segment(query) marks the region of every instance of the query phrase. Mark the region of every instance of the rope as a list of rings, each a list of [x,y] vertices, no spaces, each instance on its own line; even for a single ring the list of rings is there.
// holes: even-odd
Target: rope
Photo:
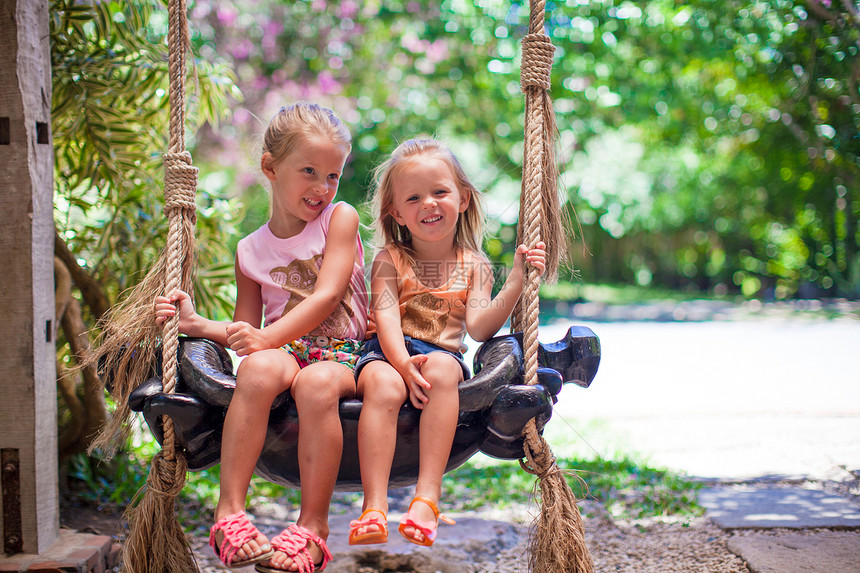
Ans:
[[[165,213],[168,217],[167,262],[165,293],[182,288],[183,266],[188,241],[183,241],[186,222],[192,226],[196,223],[195,199],[198,169],[191,164],[191,156],[184,147],[186,52],[189,42],[186,0],[170,0],[168,7],[169,32],[168,36],[169,58],[170,109],[169,132],[169,151],[163,158],[165,169]],[[166,322],[163,337],[163,384],[165,393],[173,393],[176,381],[178,338],[178,316]],[[175,436],[173,422],[167,417],[163,417],[164,434],[163,447],[167,461],[173,460],[175,453]]]
[[[169,0],[168,7],[168,15],[169,83],[170,118],[169,125],[169,151],[175,153],[181,153],[185,150],[184,139],[185,108],[184,104],[185,88],[186,51],[189,44],[189,38],[187,22],[187,9],[186,0]]]
[[[192,164],[191,156],[184,147],[186,51],[189,44],[186,0],[170,0],[168,4],[168,29],[170,109],[168,151],[163,158],[165,169],[164,188],[165,204],[164,211],[168,221],[167,243],[162,258],[166,259],[163,288],[167,294],[178,287],[190,291],[196,217],[195,199],[198,170]],[[162,416],[163,431],[162,450],[153,458],[144,493],[138,504],[131,504],[126,512],[131,528],[123,549],[123,572],[128,573],[189,573],[198,571],[194,557],[176,517],[175,502],[184,485],[187,466],[184,456],[176,450],[175,428],[171,418]],[[177,375],[177,353],[179,341],[178,316],[166,321],[162,335],[162,372],[163,392],[170,394],[174,393]]]
[[[523,178],[520,215],[520,241],[532,247],[541,240],[542,220],[546,218],[546,210],[555,210],[554,217],[561,221],[555,184],[556,172],[552,146],[555,127],[552,105],[547,92],[551,85],[551,71],[554,47],[544,32],[545,0],[531,0],[529,32],[522,40],[521,86],[526,99]],[[585,530],[574,496],[549,446],[537,429],[533,418],[527,424],[523,433],[525,462],[520,462],[524,470],[537,476],[541,492],[541,512],[530,533],[529,552],[529,570],[541,573],[569,572],[593,573],[593,564],[585,542]],[[539,300],[540,274],[536,268],[529,264],[526,284],[515,324],[522,328],[526,384],[537,384]],[[555,254],[548,257],[548,272],[554,277],[558,259]],[[564,241],[558,234],[546,234],[547,240]]]
[[[189,152],[185,151],[178,153],[171,152],[164,155],[163,160],[165,167],[165,203],[164,212],[169,218],[177,209],[181,217],[189,217],[196,223],[196,206],[195,201],[198,169],[191,165],[192,160]]]
[[[543,110],[534,102],[550,85],[552,58],[554,47],[543,31],[545,1],[541,0],[532,0],[529,34],[524,37],[521,77],[521,85],[526,97],[525,137],[524,148],[523,185],[521,197],[522,212],[526,214],[522,239],[525,244],[532,246],[541,240],[540,228],[541,192],[544,176],[542,168],[545,150],[543,145],[545,125]],[[537,384],[537,362],[540,276],[536,268],[529,266],[523,300],[520,321],[524,329],[525,379],[528,384]]]
[[[530,33],[522,39],[522,56],[521,87],[524,92],[530,87],[548,90],[551,86],[551,70],[555,48],[551,41],[546,35],[538,33]]]

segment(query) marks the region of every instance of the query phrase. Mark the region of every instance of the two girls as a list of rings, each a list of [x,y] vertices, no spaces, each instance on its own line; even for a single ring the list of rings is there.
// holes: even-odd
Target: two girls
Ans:
[[[462,356],[465,332],[480,342],[493,336],[507,320],[522,292],[524,261],[544,270],[544,245],[517,248],[514,267],[499,294],[492,299],[493,273],[482,251],[483,217],[479,194],[452,153],[436,140],[410,140],[401,145],[378,171],[375,201],[378,233],[386,245],[374,261],[371,278],[372,306],[371,337],[357,362],[356,350],[366,328],[363,270],[357,212],[344,203],[331,204],[350,148],[350,133],[330,111],[311,104],[297,104],[280,111],[267,128],[261,166],[272,187],[272,213],[268,223],[239,242],[236,259],[237,300],[233,323],[218,323],[197,315],[188,294],[178,291],[156,300],[156,320],[161,323],[178,313],[180,333],[219,341],[244,357],[237,372],[236,389],[225,420],[222,442],[220,496],[209,541],[228,568],[254,564],[259,572],[323,570],[332,558],[325,541],[328,535],[328,510],[343,448],[338,403],[358,392],[364,403],[359,424],[359,450],[365,499],[362,516],[351,524],[350,544],[387,542],[387,487],[395,446],[397,412],[407,399],[422,412],[420,423],[420,464],[416,495],[399,525],[400,534],[413,543],[430,546],[436,537],[441,481],[453,440],[459,409],[458,384],[470,375]],[[299,454],[302,497],[299,520],[269,542],[249,521],[244,511],[248,486],[265,437],[268,412],[277,394],[290,389],[300,417]]]

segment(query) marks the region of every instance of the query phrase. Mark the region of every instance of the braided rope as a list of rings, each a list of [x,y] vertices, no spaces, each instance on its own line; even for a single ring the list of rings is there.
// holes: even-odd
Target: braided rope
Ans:
[[[524,92],[530,87],[548,90],[551,86],[551,72],[555,47],[546,35],[539,33],[530,33],[522,39],[522,56],[521,87]]]
[[[170,86],[169,90],[170,110],[169,133],[170,138],[169,151],[179,153],[184,152],[184,123],[185,115],[184,106],[185,82],[186,50],[189,44],[189,38],[187,22],[187,7],[186,0],[170,0],[168,4],[168,14],[169,78]]]
[[[193,223],[196,218],[195,214],[196,208],[195,200],[197,181],[198,169],[191,165],[191,156],[189,152],[185,151],[180,153],[170,152],[164,155],[163,160],[165,167],[165,204],[164,211],[167,216],[171,216],[173,211],[179,209],[181,217],[190,217]]]
[[[151,304],[152,290],[164,288],[166,293],[178,288],[190,289],[194,246],[193,228],[196,221],[195,198],[198,170],[191,165],[191,157],[184,147],[186,49],[189,43],[186,0],[168,0],[168,64],[170,97],[169,146],[163,160],[165,168],[164,188],[165,204],[164,210],[168,220],[167,243],[156,271],[147,275],[163,280],[163,284],[143,282],[148,287],[146,300]],[[187,466],[184,456],[176,450],[176,435],[172,418],[162,415],[163,438],[161,451],[153,458],[143,495],[138,502],[129,505],[126,514],[130,527],[123,549],[123,572],[128,573],[195,573],[199,571],[189,544],[176,517],[175,501],[184,485]],[[178,316],[166,321],[162,334],[162,378],[164,393],[174,394],[177,374],[177,352],[179,341]]]
[[[541,240],[539,216],[541,212],[541,191],[544,175],[542,169],[545,151],[543,146],[544,118],[542,109],[536,100],[550,87],[550,76],[554,47],[543,31],[545,1],[540,0],[532,2],[529,34],[523,40],[523,56],[521,76],[521,84],[526,97],[526,106],[523,178],[522,196],[523,212],[527,214],[522,240],[531,247]],[[524,329],[525,379],[527,384],[537,384],[537,360],[540,274],[535,267],[529,265],[520,321]]]
[[[526,442],[524,449],[525,457],[525,461],[521,459],[520,464],[523,470],[542,479],[554,474],[561,473],[561,471],[556,464],[556,459],[551,449],[545,440],[536,429],[534,418],[527,423],[524,433],[524,439]]]
[[[532,248],[540,241],[544,194],[550,196],[555,188],[548,180],[554,178],[554,159],[551,138],[547,132],[555,127],[554,120],[550,119],[552,106],[547,90],[551,87],[551,70],[554,47],[544,32],[545,0],[531,0],[529,33],[523,39],[521,86],[525,96],[525,131],[523,177],[521,198],[520,241]],[[593,564],[585,542],[585,530],[574,496],[549,446],[538,430],[535,419],[531,419],[523,430],[523,447],[526,460],[519,462],[524,470],[537,476],[541,492],[541,513],[530,533],[529,552],[529,570],[538,573],[568,571],[580,573],[593,573]],[[529,266],[519,314],[515,322],[523,331],[525,382],[530,385],[538,384],[538,335],[540,274],[534,266]],[[547,236],[547,240],[561,241],[561,237]]]
[[[169,35],[169,77],[170,91],[169,150],[163,159],[165,170],[164,188],[165,204],[164,211],[168,218],[167,259],[165,286],[166,293],[182,287],[183,264],[186,260],[185,253],[191,249],[183,239],[186,221],[192,225],[196,223],[195,199],[198,169],[191,164],[191,155],[184,148],[186,51],[189,43],[186,0],[170,0],[168,7]],[[176,382],[178,337],[178,316],[166,322],[162,343],[164,392],[169,394],[174,392]],[[166,461],[172,461],[175,456],[175,432],[172,420],[165,416],[162,421],[164,429],[163,449]]]
[[[171,462],[166,458],[166,452],[161,452],[152,458],[150,473],[154,476],[147,484],[147,491],[154,495],[165,499],[166,502],[172,502],[180,493],[184,485],[184,478],[187,471],[187,465],[184,457],[176,457],[175,461]]]

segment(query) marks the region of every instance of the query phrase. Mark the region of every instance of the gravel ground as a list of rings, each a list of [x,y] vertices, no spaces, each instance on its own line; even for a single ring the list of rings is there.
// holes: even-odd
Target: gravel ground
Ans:
[[[459,511],[449,508],[459,524],[441,529],[439,539],[432,549],[418,548],[400,541],[394,527],[389,545],[366,548],[348,547],[345,540],[346,524],[358,514],[356,496],[336,494],[332,509],[332,531],[329,541],[336,559],[327,570],[332,573],[463,573],[524,573],[528,571],[527,554],[528,528],[536,507],[520,506],[503,510],[487,507],[479,511]],[[775,537],[825,534],[829,530],[815,529],[723,530],[704,517],[682,518],[654,518],[624,521],[611,517],[600,503],[590,500],[579,504],[585,519],[587,542],[597,573],[752,573],[746,563],[727,548],[732,537],[763,535]],[[122,541],[122,517],[119,508],[97,507],[66,496],[61,506],[61,527],[110,536]],[[190,541],[202,573],[226,572],[207,545],[208,511],[183,511],[183,524],[193,532]],[[253,507],[256,523],[265,534],[273,535],[293,517],[293,512],[276,502]],[[854,474],[852,481],[799,483],[795,480],[780,484],[772,482],[768,486],[809,487],[837,494],[856,501],[860,499],[860,475]],[[392,491],[392,507],[403,505],[412,494],[407,488]],[[254,568],[233,569],[237,573],[253,573]],[[393,512],[390,519],[396,523],[399,515]],[[727,489],[737,484],[725,483]]]
[[[585,502],[581,506],[585,515],[587,541],[597,572],[632,572],[639,573],[662,572],[723,572],[750,573],[743,561],[726,549],[730,535],[703,518],[684,521],[661,521],[657,520],[617,523],[596,502]],[[467,571],[477,573],[521,573],[527,571],[527,524],[503,521],[505,515],[515,515],[518,521],[527,516],[528,507],[504,512],[492,511],[454,513],[461,524],[443,529],[435,549],[416,548],[405,553],[367,549],[335,550],[335,560],[327,570],[333,573],[374,573],[381,572],[450,573]],[[121,516],[114,510],[79,505],[65,508],[61,519],[64,527],[122,538],[117,533],[121,526]],[[202,573],[225,571],[208,547],[206,535],[195,535],[190,540]],[[490,545],[483,539],[469,541],[475,531],[468,524],[470,518],[483,520],[477,527],[495,529],[497,539]],[[257,510],[257,520],[264,533],[276,520]],[[333,515],[333,522],[355,517],[350,514]],[[253,567],[233,570],[240,573],[252,573]]]
[[[326,570],[332,573],[455,573],[524,573],[528,570],[527,555],[528,527],[537,508],[532,505],[501,509],[486,507],[478,511],[462,511],[450,504],[444,509],[459,521],[454,527],[444,526],[434,547],[430,549],[416,547],[401,541],[393,526],[389,545],[364,548],[349,547],[346,543],[347,522],[358,515],[360,502],[355,494],[336,493],[332,506],[330,544],[336,560]],[[744,561],[727,548],[732,537],[763,535],[775,537],[826,534],[828,530],[814,529],[723,530],[705,517],[657,518],[622,520],[610,516],[599,501],[587,500],[579,504],[585,520],[587,542],[597,573],[752,573]],[[75,497],[63,496],[61,507],[61,526],[80,531],[111,536],[122,541],[122,516],[118,508],[92,506]],[[208,508],[182,510],[184,527],[193,532],[190,541],[202,573],[226,572],[208,546]],[[860,472],[853,472],[847,480],[794,480],[744,483],[772,487],[803,487],[821,490],[860,503]],[[253,506],[254,521],[265,534],[272,536],[294,517],[293,510],[279,503],[271,502]],[[409,487],[391,490],[391,508],[404,507],[413,494]],[[740,483],[725,481],[714,485],[731,488]],[[253,573],[253,567],[232,570],[238,573]],[[393,511],[389,518],[394,525],[400,517]]]
[[[436,545],[431,550],[408,545],[402,550],[398,548],[396,528],[392,528],[392,539],[384,550],[348,548],[344,541],[334,548],[336,536],[345,537],[346,523],[359,514],[355,499],[336,496],[332,509],[332,544],[336,559],[326,571],[356,573],[397,572],[435,573],[439,572],[518,573],[527,571],[526,550],[531,507],[501,510],[485,506],[478,512],[460,511],[445,499],[445,510],[458,518],[458,525],[441,529]],[[751,535],[786,536],[828,534],[828,530],[812,529],[722,530],[706,518],[660,519],[621,521],[608,515],[601,504],[588,500],[580,505],[585,516],[587,542],[597,573],[751,572],[742,559],[728,550],[729,540]],[[666,321],[736,321],[752,319],[794,320],[785,327],[793,337],[798,318],[845,328],[845,322],[860,319],[860,303],[841,301],[824,305],[817,301],[763,304],[754,301],[738,307],[731,304],[694,302],[662,305],[632,305],[622,309],[597,305],[578,305],[557,311],[574,314],[581,320],[609,320],[598,332],[607,343],[607,354],[614,345],[609,344],[615,321],[643,320],[662,325]],[[737,484],[777,487],[808,487],[839,495],[860,504],[860,474],[853,465],[846,468],[844,461],[827,458],[826,468],[836,463],[842,468],[838,475],[826,471],[811,473],[809,459],[799,454],[822,450],[815,440],[799,444],[784,437],[804,470],[796,472],[783,469],[769,476],[802,476],[791,480],[727,480],[708,484],[730,488]],[[65,496],[60,508],[62,526],[112,536],[120,540],[121,518],[117,509],[93,507]],[[194,533],[190,540],[202,572],[225,571],[208,547],[206,532],[210,524],[209,510],[184,513],[183,522]],[[630,377],[623,373],[611,380],[611,367],[620,363],[608,361],[601,368],[602,382],[579,398],[576,412],[600,409],[578,404],[596,397],[602,386],[611,389],[611,414],[617,418],[625,413],[618,411],[619,384]],[[267,534],[275,533],[294,516],[282,506],[273,503],[253,508],[257,525]],[[786,392],[779,378],[781,394],[762,393],[768,401],[772,395],[800,396],[804,402],[819,395],[806,391],[810,377],[802,367],[811,361],[816,369],[825,366],[819,360],[791,363],[800,372],[794,392]],[[723,383],[720,394],[703,394],[693,405],[710,403],[723,396],[725,401],[749,394],[726,391]],[[392,490],[392,507],[405,507],[411,493]],[[654,421],[667,418],[665,410],[658,410],[653,420],[645,420],[649,435],[654,435]],[[635,386],[627,401],[642,409]],[[736,448],[721,452],[729,462],[737,460]],[[847,455],[840,449],[832,447],[824,451],[828,456]],[[686,465],[680,465],[690,475],[718,475],[693,471]],[[679,410],[700,415],[687,402]],[[832,414],[832,404],[822,402],[821,411]],[[845,409],[854,402],[847,398],[838,404]],[[763,473],[727,473],[732,476],[763,475]],[[787,410],[778,403],[766,412]],[[680,453],[688,457],[700,453],[685,449]],[[707,456],[713,454],[688,436]],[[253,568],[234,569],[238,573],[253,573]],[[685,376],[676,376],[687,392]],[[756,358],[770,368],[774,366],[763,357]],[[688,370],[702,367],[695,360]],[[847,390],[840,390],[847,397],[855,396]],[[758,384],[767,377],[755,375]],[[750,460],[762,455],[761,447]],[[794,410],[807,411],[790,402]],[[711,328],[719,335],[726,329]],[[400,515],[391,515],[394,524]]]

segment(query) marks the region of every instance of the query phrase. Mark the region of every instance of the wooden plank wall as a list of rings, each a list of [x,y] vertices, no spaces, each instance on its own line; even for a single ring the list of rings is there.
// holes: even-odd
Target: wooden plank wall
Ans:
[[[0,275],[0,313],[3,329],[0,338],[0,448],[8,453],[17,449],[20,478],[20,525],[23,553],[42,553],[59,535],[57,479],[57,431],[54,324],[53,265],[53,154],[51,132],[51,80],[48,0],[0,0],[0,186],[0,260],[4,261]],[[0,539],[9,544],[4,523]]]

